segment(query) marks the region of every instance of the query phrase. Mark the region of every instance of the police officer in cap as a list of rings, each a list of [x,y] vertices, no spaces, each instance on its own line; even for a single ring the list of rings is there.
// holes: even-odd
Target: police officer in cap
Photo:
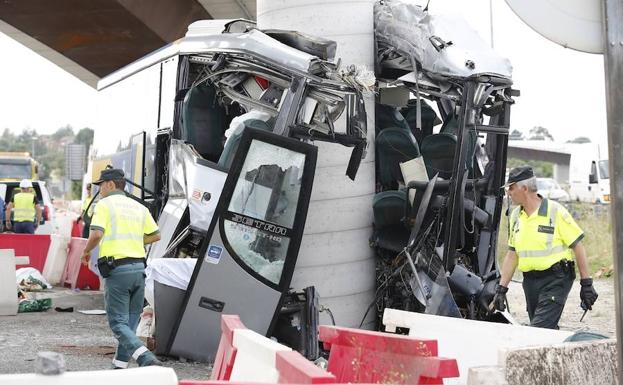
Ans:
[[[558,324],[568,295],[575,279],[575,270],[574,255],[580,275],[581,290],[580,295],[582,307],[590,311],[598,296],[594,288],[592,279],[589,275],[586,252],[582,242],[584,234],[564,206],[537,194],[536,178],[531,167],[524,166],[512,169],[505,187],[514,204],[518,205],[511,213],[509,223],[509,249],[502,265],[501,276],[492,304],[498,310],[505,310],[506,295],[509,283],[517,267],[523,274],[523,286],[531,326],[554,329],[558,329]]]
[[[131,357],[141,366],[161,365],[160,361],[146,348],[135,334],[144,305],[144,291],[145,245],[160,240],[160,234],[157,226],[147,208],[124,194],[125,180],[123,171],[119,169],[106,169],[101,172],[100,179],[93,184],[99,185],[102,198],[95,207],[90,227],[90,234],[82,258],[84,264],[88,264],[91,252],[99,244],[98,268],[105,279],[105,304],[109,325],[118,341],[118,346],[113,362],[113,369],[127,368]]]

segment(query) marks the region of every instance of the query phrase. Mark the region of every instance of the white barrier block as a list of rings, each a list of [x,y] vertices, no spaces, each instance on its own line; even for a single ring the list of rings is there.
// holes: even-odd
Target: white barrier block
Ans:
[[[70,237],[63,235],[52,234],[50,237],[51,241],[42,274],[45,279],[52,285],[57,285],[60,283],[64,269],[67,257],[68,245]]]
[[[5,315],[16,315],[18,310],[17,287],[15,282],[16,272],[16,263],[13,249],[0,249],[0,316]]]
[[[18,374],[0,375],[0,384],[5,385],[86,385],[135,385],[139,384],[160,385],[178,385],[178,380],[174,370],[172,368],[158,367],[146,367],[142,368],[135,368],[120,370],[106,370],[94,371],[68,372],[58,375]]]
[[[509,385],[506,381],[505,375],[504,368],[500,366],[484,366],[482,367],[473,367],[469,369],[467,385]]]
[[[291,349],[259,334],[249,329],[235,329],[233,336],[233,346],[237,348],[236,358],[232,370],[230,381],[235,382],[252,382],[277,383],[279,378],[279,374],[276,368],[276,353],[279,351],[291,351]]]
[[[383,322],[385,326],[409,328],[409,336],[421,338],[434,339],[438,340],[438,356],[456,359],[459,369],[460,377],[455,379],[445,379],[443,384],[466,384],[469,368],[479,366],[487,366],[498,365],[498,350],[512,348],[561,343],[574,332],[569,331],[562,331],[523,326],[430,315],[391,309],[384,309]]]

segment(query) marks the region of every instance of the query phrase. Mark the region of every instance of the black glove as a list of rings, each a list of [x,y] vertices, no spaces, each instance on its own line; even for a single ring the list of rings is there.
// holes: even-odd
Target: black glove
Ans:
[[[580,280],[581,287],[580,291],[580,295],[581,301],[585,308],[592,311],[592,306],[596,301],[598,297],[598,293],[595,290],[593,286],[593,282],[592,278],[586,278]]]
[[[501,311],[505,311],[506,307],[506,294],[508,291],[508,287],[505,287],[498,284],[497,286],[496,284],[496,293],[494,297],[490,306],[490,310],[495,309]]]

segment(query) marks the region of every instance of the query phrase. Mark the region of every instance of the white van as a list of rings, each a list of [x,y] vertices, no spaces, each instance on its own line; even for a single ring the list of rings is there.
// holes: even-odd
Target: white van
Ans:
[[[569,194],[571,200],[586,202],[606,204],[610,202],[609,164],[608,159],[594,159],[586,160],[586,159],[576,164],[572,164],[570,168],[570,179]]]

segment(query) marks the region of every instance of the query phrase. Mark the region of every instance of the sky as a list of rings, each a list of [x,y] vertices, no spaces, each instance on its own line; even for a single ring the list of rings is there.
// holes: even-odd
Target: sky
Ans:
[[[513,66],[514,87],[520,90],[521,94],[511,112],[511,128],[526,132],[534,126],[545,126],[557,140],[563,141],[586,135],[595,143],[606,144],[606,117],[603,56],[579,52],[561,47],[547,40],[524,24],[502,0],[493,0],[493,43],[496,51],[509,58]],[[0,51],[4,60],[0,61],[0,130],[7,128],[19,133],[23,128],[32,128],[43,134],[48,134],[68,124],[76,129],[95,126],[97,95],[95,90],[0,32]],[[485,41],[490,42],[489,0],[431,0],[429,8],[431,13],[455,12],[462,15],[480,34]]]

